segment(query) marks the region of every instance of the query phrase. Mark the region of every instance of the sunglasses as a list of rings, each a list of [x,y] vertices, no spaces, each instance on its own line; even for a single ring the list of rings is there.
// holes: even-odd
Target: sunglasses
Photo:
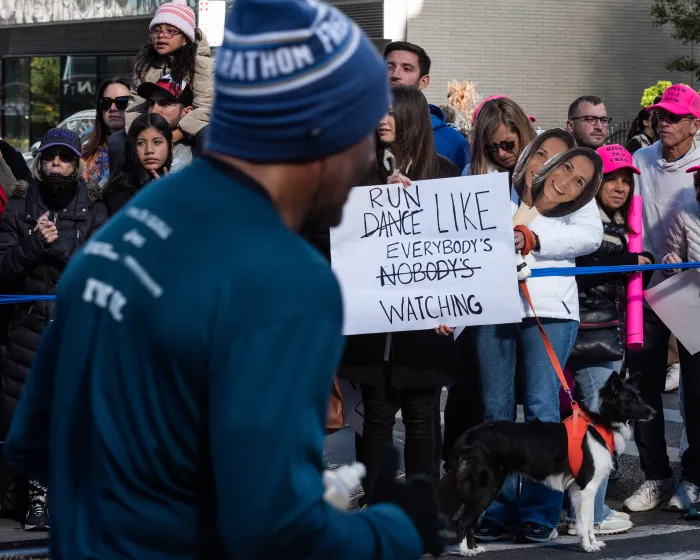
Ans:
[[[496,143],[489,145],[485,146],[485,152],[489,154],[496,154],[499,150],[503,150],[504,152],[513,153],[515,149],[516,141],[506,141],[496,144]]]
[[[658,110],[653,112],[653,116],[657,118],[660,121],[664,121],[668,122],[672,124],[676,124],[686,119],[690,119],[695,118],[691,115],[683,115],[675,114],[665,111]]]
[[[100,99],[99,104],[100,108],[104,111],[109,110],[113,103],[119,111],[125,111],[128,105],[129,96],[119,96],[121,97],[114,98],[104,97]]]
[[[76,160],[76,156],[74,153],[67,151],[48,150],[41,152],[40,157],[41,161],[47,162],[52,161],[57,157],[64,163],[70,163]]]

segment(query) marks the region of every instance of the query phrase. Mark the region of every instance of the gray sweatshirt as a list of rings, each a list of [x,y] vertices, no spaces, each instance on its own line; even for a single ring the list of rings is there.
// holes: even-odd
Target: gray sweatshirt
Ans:
[[[656,263],[660,263],[665,253],[665,245],[672,221],[681,207],[693,201],[695,197],[692,174],[687,174],[685,169],[700,164],[700,143],[697,139],[686,155],[673,162],[668,162],[663,158],[660,141],[633,154],[634,165],[641,171],[641,175],[635,177],[635,193],[643,196],[643,248],[654,256]],[[656,270],[648,287],[656,285],[664,280],[664,275]]]

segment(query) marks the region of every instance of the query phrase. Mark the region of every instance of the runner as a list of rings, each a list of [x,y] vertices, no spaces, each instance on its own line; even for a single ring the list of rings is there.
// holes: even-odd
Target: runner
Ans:
[[[310,221],[326,227],[338,224],[349,189],[363,177],[370,165],[375,127],[389,108],[388,80],[382,59],[360,29],[333,7],[311,0],[237,0],[228,18],[225,43],[217,55],[216,95],[207,157],[138,193],[67,270],[59,290],[53,324],[49,327],[4,451],[5,461],[50,485],[52,493],[52,559],[191,558],[418,559],[422,553],[442,551],[436,501],[429,481],[420,478],[405,483],[382,479],[383,503],[357,514],[335,510],[323,500],[321,452],[332,377],[342,353],[342,304],[338,285],[326,261],[294,232]]]

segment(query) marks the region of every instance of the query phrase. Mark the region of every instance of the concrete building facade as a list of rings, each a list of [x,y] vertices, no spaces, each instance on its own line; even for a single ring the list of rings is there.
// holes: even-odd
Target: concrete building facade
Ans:
[[[639,110],[643,90],[659,80],[682,82],[697,87],[691,75],[668,72],[663,64],[675,55],[695,55],[693,46],[684,46],[672,38],[669,27],[653,27],[650,12],[653,0],[386,0],[384,28],[397,39],[404,21],[406,39],[422,46],[432,59],[431,84],[425,93],[431,103],[444,103],[447,82],[453,79],[475,81],[480,95],[507,94],[520,103],[528,114],[536,116],[542,128],[565,124],[568,104],[580,95],[593,94],[603,98],[610,116],[618,122],[632,119]]]

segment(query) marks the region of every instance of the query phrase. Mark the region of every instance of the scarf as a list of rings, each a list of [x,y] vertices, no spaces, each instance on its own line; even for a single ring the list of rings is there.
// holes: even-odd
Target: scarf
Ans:
[[[72,174],[65,176],[59,174],[47,173],[42,165],[39,165],[38,170],[39,179],[44,186],[50,191],[57,194],[62,192],[71,186],[75,184],[79,173],[79,166],[76,164]]]
[[[612,219],[602,208],[599,203],[598,206],[599,212],[604,229],[604,241],[620,247],[623,246],[623,238],[628,242],[628,234],[626,231],[626,227],[624,218],[619,210],[614,211]]]

